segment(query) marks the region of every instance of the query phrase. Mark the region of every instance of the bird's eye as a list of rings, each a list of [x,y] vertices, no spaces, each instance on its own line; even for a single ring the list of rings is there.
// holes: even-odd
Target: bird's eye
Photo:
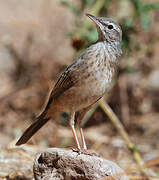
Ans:
[[[108,29],[113,29],[114,28],[113,25],[109,24],[111,25],[108,25]]]

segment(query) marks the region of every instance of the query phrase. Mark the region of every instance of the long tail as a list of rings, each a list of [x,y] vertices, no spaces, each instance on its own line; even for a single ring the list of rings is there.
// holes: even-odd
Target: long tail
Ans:
[[[31,126],[27,128],[23,134],[17,142],[16,145],[21,145],[26,143],[39,129],[46,123],[47,123],[47,121],[51,118],[45,118],[45,113],[42,113],[38,118],[37,116],[37,120],[31,124]]]

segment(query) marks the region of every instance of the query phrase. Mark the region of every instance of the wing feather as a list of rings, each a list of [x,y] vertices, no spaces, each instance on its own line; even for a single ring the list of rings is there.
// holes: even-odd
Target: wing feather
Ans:
[[[89,63],[91,62],[91,58],[88,57],[90,56],[85,56],[84,58],[84,53],[81,57],[75,60],[72,65],[71,65],[63,72],[58,80],[55,85],[50,95],[50,96],[46,109],[48,109],[53,100],[54,99],[58,97],[64,92],[72,87],[82,79],[84,78],[84,74],[86,73],[82,73],[85,71],[87,67],[85,63],[85,62]],[[79,75],[80,73],[80,77]]]
[[[46,108],[47,109],[49,108],[51,103],[52,103],[53,99],[57,98],[59,96],[64,92],[72,87],[78,82],[79,78],[78,77],[80,76],[76,76],[76,72],[77,73],[75,68],[70,68],[69,66],[61,75],[57,82],[56,83],[50,95],[50,97],[47,105]]]

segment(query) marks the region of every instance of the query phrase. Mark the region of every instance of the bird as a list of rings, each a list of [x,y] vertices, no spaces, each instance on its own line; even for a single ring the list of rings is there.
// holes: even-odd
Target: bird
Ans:
[[[88,47],[79,57],[75,59],[71,65],[67,67],[63,73],[60,76],[53,88],[50,94],[49,98],[43,111],[29,127],[25,131],[19,139],[16,144],[17,145],[25,144],[43,125],[47,123],[50,119],[57,120],[62,112],[69,112],[69,125],[71,128],[76,145],[77,152],[87,152],[87,147],[82,127],[81,126],[81,122],[86,113],[91,109],[93,105],[97,103],[110,89],[111,83],[116,73],[116,69],[117,69],[122,52],[121,42],[122,40],[122,29],[115,21],[110,18],[104,17],[97,17],[91,14],[85,14],[95,23],[98,34],[98,38],[96,42]],[[78,138],[75,127],[75,113],[78,112],[77,123],[80,132],[81,144]]]

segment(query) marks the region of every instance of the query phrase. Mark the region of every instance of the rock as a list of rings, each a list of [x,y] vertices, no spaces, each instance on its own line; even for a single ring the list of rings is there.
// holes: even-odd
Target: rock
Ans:
[[[109,178],[114,177],[111,179],[122,180],[128,180],[128,177],[127,177],[122,169],[112,161],[106,160],[100,157],[87,155],[83,154],[79,154],[75,152],[56,148],[51,148],[42,152],[37,155],[34,161],[33,172],[34,170],[34,176],[36,180],[67,180],[65,179],[72,180],[93,180]]]

